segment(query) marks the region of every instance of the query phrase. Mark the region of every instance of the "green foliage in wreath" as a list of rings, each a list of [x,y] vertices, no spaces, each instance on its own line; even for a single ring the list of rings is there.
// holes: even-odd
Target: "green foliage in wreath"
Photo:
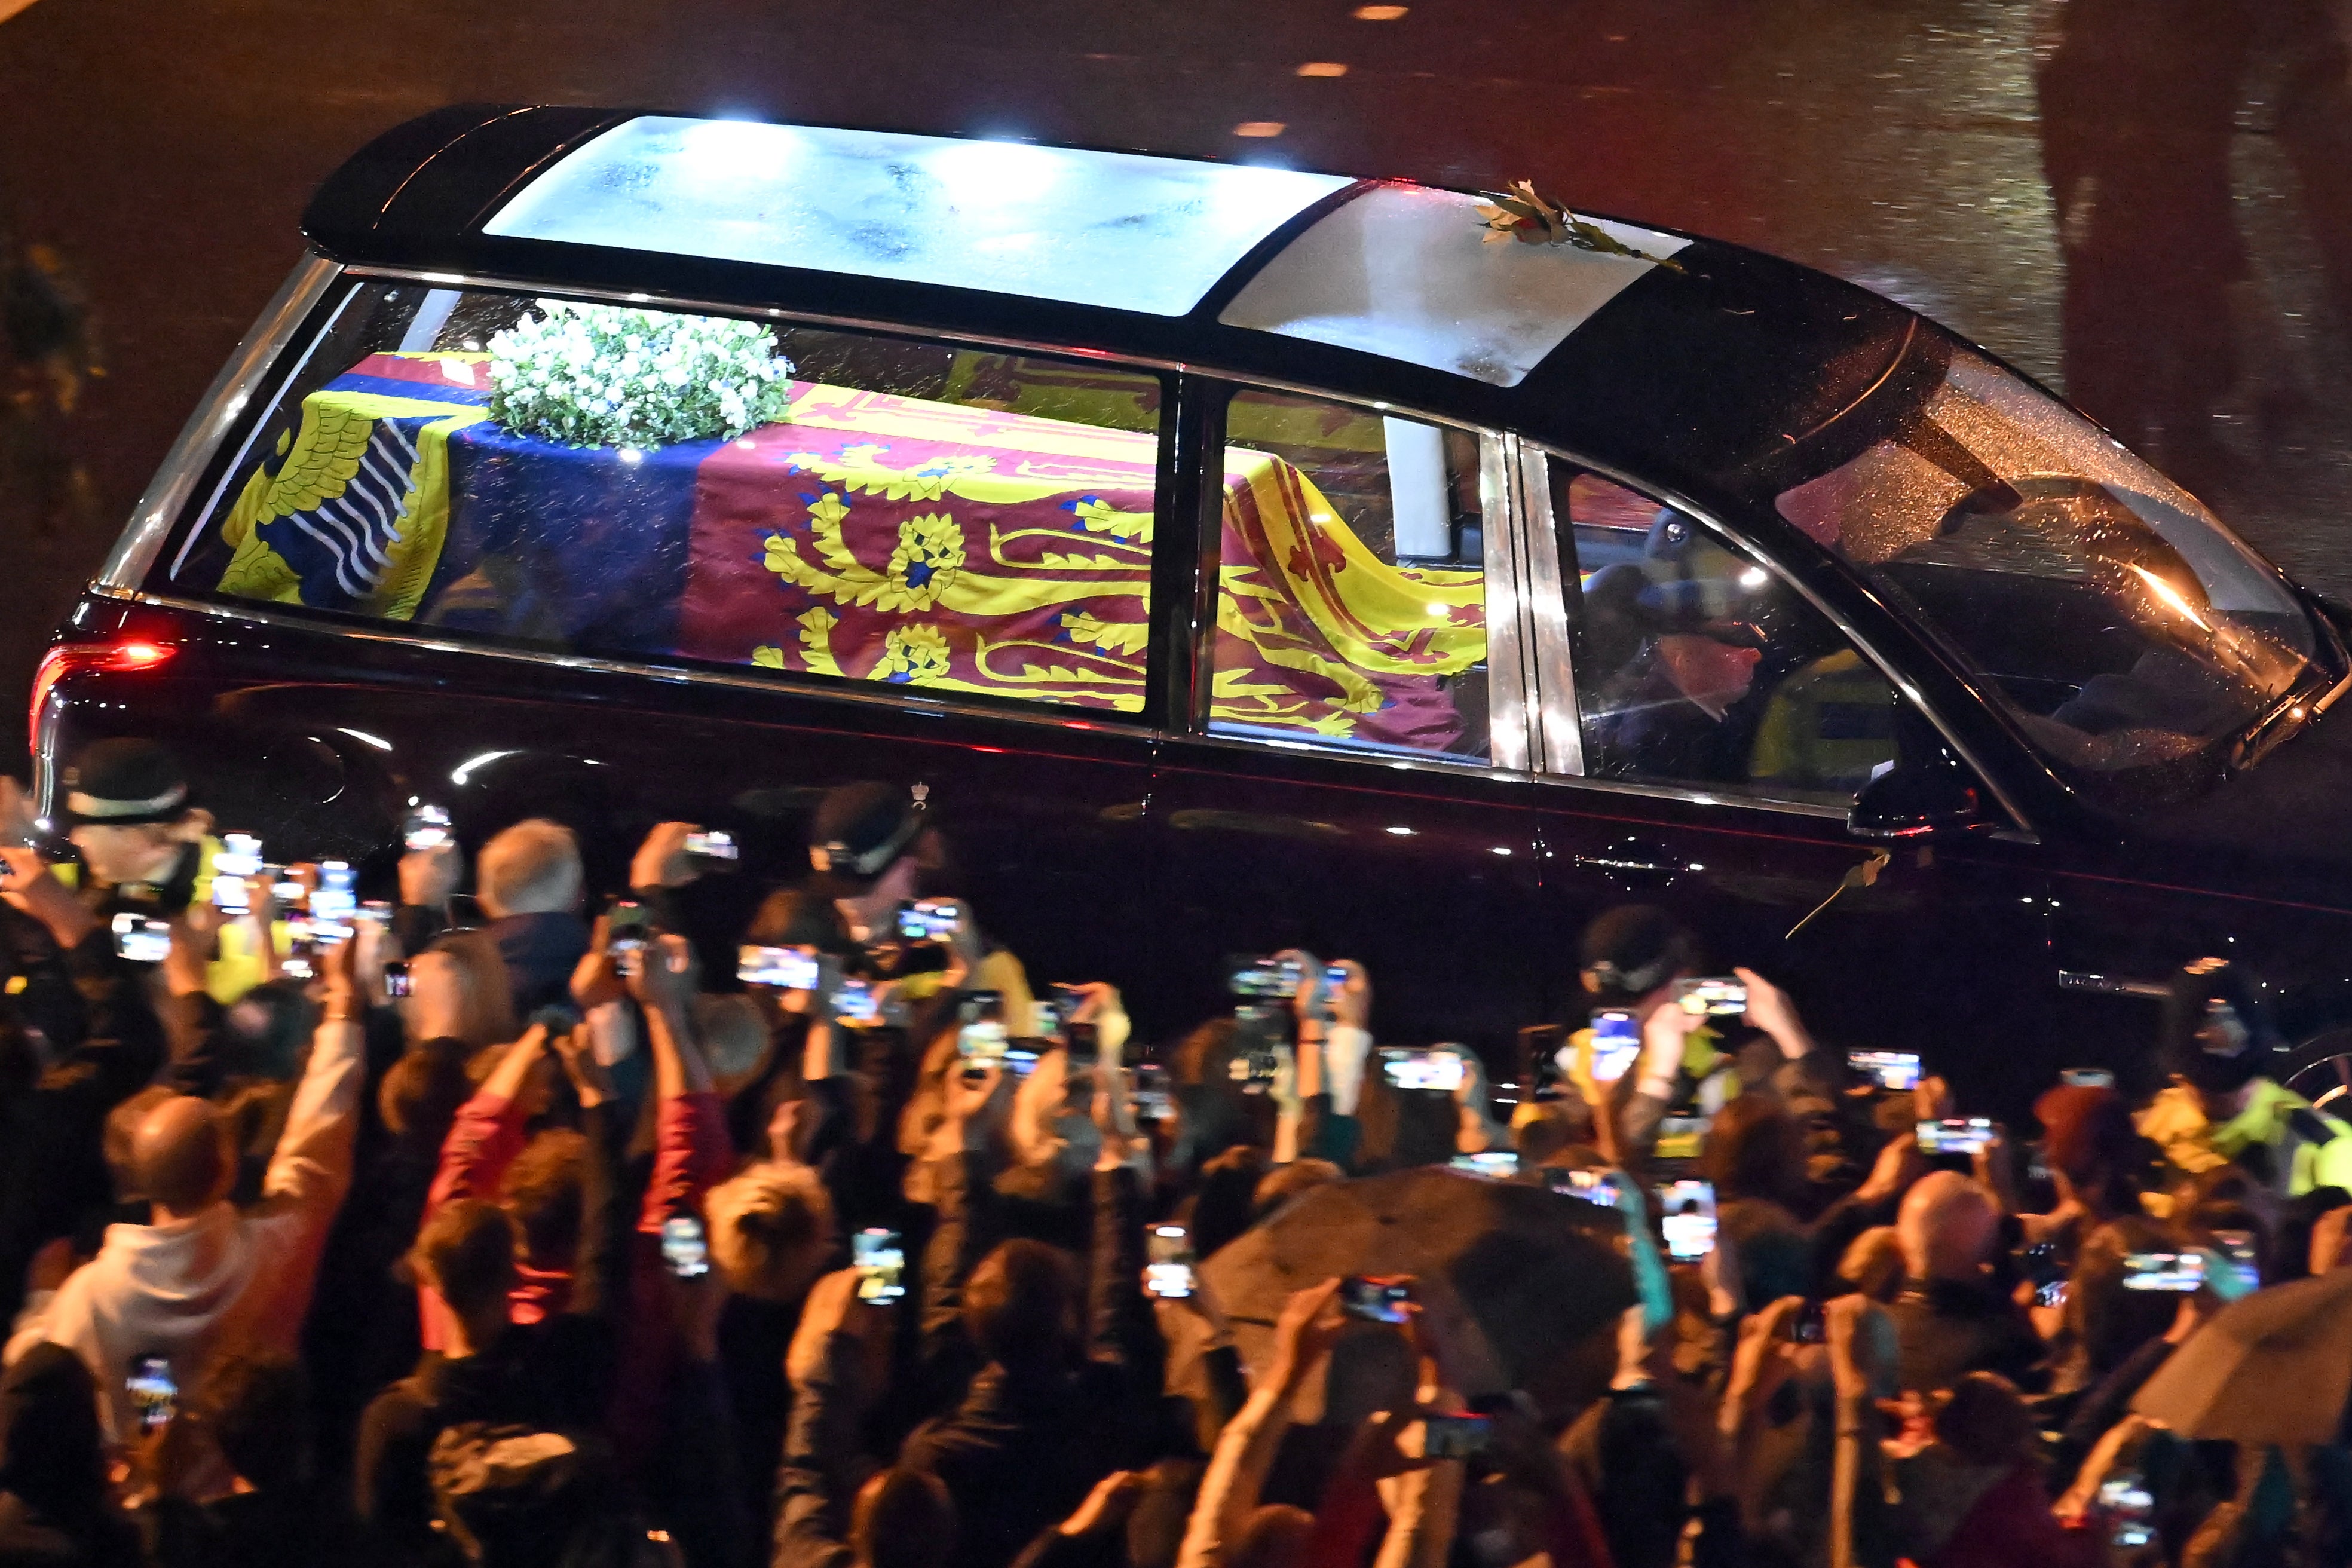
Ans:
[[[780,356],[771,331],[753,322],[621,307],[541,300],[540,314],[494,336],[489,342],[490,417],[511,431],[575,447],[645,447],[709,437],[732,438],[786,416],[792,363]]]

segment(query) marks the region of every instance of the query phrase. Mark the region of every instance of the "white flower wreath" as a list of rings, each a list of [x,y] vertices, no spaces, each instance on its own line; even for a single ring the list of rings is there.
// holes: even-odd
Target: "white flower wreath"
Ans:
[[[785,416],[793,364],[779,354],[770,329],[749,321],[541,299],[541,316],[527,319],[489,340],[490,418],[510,430],[575,447],[648,447],[672,442],[712,437],[731,438]]]

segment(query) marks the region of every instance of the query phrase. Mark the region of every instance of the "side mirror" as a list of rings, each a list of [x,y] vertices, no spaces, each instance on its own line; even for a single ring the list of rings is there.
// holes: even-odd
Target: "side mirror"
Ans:
[[[1916,839],[1963,832],[1984,825],[1985,819],[1978,789],[1968,769],[1939,746],[1926,757],[1898,762],[1873,777],[1859,793],[1848,816],[1848,830],[1857,837],[1873,840]]]

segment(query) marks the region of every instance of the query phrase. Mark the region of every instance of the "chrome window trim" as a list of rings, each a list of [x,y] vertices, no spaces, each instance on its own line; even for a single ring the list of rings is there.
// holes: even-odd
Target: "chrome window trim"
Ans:
[[[1228,731],[1199,731],[1181,736],[1189,744],[1260,755],[1277,753],[1344,761],[1364,768],[1440,774],[1452,777],[1474,776],[1501,783],[1539,783],[1542,778],[1530,770],[1500,767],[1475,758],[1437,752],[1416,757],[1348,750],[1312,741],[1233,734]],[[1182,762],[1167,764],[1182,768]]]
[[[961,716],[983,717],[1041,727],[1113,732],[1149,741],[1161,733],[1125,715],[1103,710],[1010,708],[916,694],[894,686],[887,692],[865,689],[870,683],[800,676],[798,672],[757,673],[748,665],[740,674],[598,656],[509,647],[423,634],[405,622],[353,623],[269,610],[238,602],[197,599],[93,584],[90,591],[110,599],[201,615],[213,618],[387,644],[436,653],[463,655],[619,676],[654,679],[669,684],[705,686],[805,695],[933,717]]]
[[[247,406],[257,384],[276,363],[283,348],[344,268],[313,251],[306,251],[208,386],[133,509],[130,521],[92,583],[97,586],[131,589],[143,584],[204,469]]]
[[[1684,512],[1717,535],[1718,539],[1790,587],[1864,654],[1897,691],[1918,710],[2009,816],[2012,826],[1996,830],[2004,837],[2027,842],[2040,842],[2030,817],[1974,752],[1960,739],[1914,681],[1806,583],[1738,531],[1681,492],[1565,450],[1528,442],[1528,449],[1539,455],[1549,454]],[[1641,791],[1704,803],[1727,798],[1722,792],[1643,785]],[[1800,803],[1740,798],[1747,804],[1810,815],[1846,816],[1835,809]],[[1566,665],[1567,644],[1564,639],[1551,650]],[[1630,781],[1601,781],[1580,775],[1579,783],[1625,784]]]
[[[1527,636],[1526,615],[1529,595],[1517,565],[1524,559],[1515,538],[1519,510],[1511,474],[1511,437],[1482,431],[1479,436],[1479,469],[1487,655],[1490,765],[1515,772],[1529,771],[1531,758],[1541,758],[1540,741],[1531,731],[1528,693],[1536,689],[1532,640]]]
[[[1751,797],[1727,791],[1708,791],[1683,785],[1552,773],[1542,775],[1542,782],[1566,789],[1598,790],[1613,794],[1670,800],[1709,807],[1728,807],[1822,819],[1843,825],[1850,818],[1847,809],[1814,803]],[[1733,831],[1730,824],[1681,824],[1690,831]]]
[[[1545,771],[1580,778],[1586,770],[1574,685],[1573,646],[1567,621],[1567,603],[1545,451],[1516,436],[1511,438],[1513,475],[1517,498],[1515,551],[1522,567],[1531,635],[1528,639],[1535,743]],[[1537,650],[1552,649],[1555,658],[1540,658]]]

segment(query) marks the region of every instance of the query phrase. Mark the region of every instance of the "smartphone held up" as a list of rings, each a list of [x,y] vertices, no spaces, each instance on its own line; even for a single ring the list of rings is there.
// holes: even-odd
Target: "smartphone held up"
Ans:
[[[248,879],[262,876],[265,867],[261,839],[252,834],[226,831],[221,837],[221,847],[212,856],[210,897],[214,907],[225,912],[242,915],[250,910]]]
[[[1716,1194],[1711,1182],[1684,1178],[1659,1188],[1660,1226],[1670,1259],[1678,1262],[1696,1262],[1714,1251],[1717,1235]]]
[[[131,1363],[125,1380],[125,1390],[137,1415],[142,1434],[150,1435],[161,1430],[175,1417],[179,1391],[167,1358],[152,1354],[137,1357]]]
[[[737,862],[740,858],[740,850],[731,835],[722,831],[693,831],[686,836],[683,847],[688,855],[707,861]]]
[[[1857,1077],[1865,1079],[1880,1090],[1891,1092],[1907,1092],[1916,1089],[1921,1079],[1921,1058],[1916,1053],[1858,1049],[1848,1052],[1848,1067]]]
[[[408,813],[404,822],[403,831],[404,849],[414,853],[426,852],[448,847],[455,842],[449,811],[438,805],[426,804],[417,805]]]
[[[116,954],[129,963],[161,963],[169,956],[171,936],[169,921],[124,910],[114,915],[111,927]]]
[[[1949,1118],[1920,1121],[1916,1125],[1916,1138],[1920,1153],[1929,1156],[1958,1155],[1974,1156],[1989,1148],[1997,1135],[1992,1121],[1983,1118]]]
[[[1733,977],[1701,977],[1676,982],[1676,996],[1682,1007],[1692,1016],[1723,1017],[1743,1016],[1747,1010],[1748,992],[1745,982]]]
[[[1454,1093],[1461,1088],[1466,1073],[1462,1056],[1453,1048],[1381,1047],[1379,1055],[1382,1074],[1389,1085],[1401,1089]]]
[[[1622,1079],[1633,1068],[1642,1050],[1643,1039],[1640,1026],[1632,1013],[1621,1010],[1607,1010],[1595,1013],[1591,1020],[1592,1043],[1591,1074],[1596,1082],[1612,1083]]]
[[[1622,1200],[1620,1179],[1615,1173],[1568,1167],[1547,1167],[1543,1173],[1547,1187],[1554,1193],[1573,1197],[1598,1206],[1613,1210],[1620,1206]]]
[[[1486,1451],[1492,1437],[1492,1422],[1488,1417],[1475,1415],[1434,1415],[1424,1417],[1423,1458],[1431,1460],[1460,1460],[1476,1458]]]
[[[1339,1300],[1344,1313],[1364,1321],[1397,1325],[1411,1321],[1411,1279],[1402,1277],[1351,1276],[1342,1280]]]
[[[903,1242],[899,1231],[876,1227],[860,1230],[852,1238],[852,1267],[858,1271],[857,1297],[862,1300],[877,1304],[896,1301],[906,1294],[903,1280],[904,1258]]]
[[[1188,1228],[1182,1225],[1164,1224],[1154,1226],[1147,1240],[1145,1288],[1149,1294],[1165,1300],[1181,1300],[1192,1296],[1196,1288],[1193,1268],[1194,1253]]]
[[[680,1214],[665,1220],[660,1234],[661,1255],[667,1270],[675,1278],[684,1279],[700,1277],[708,1272],[709,1267],[705,1229],[699,1217],[690,1214]]]
[[[819,960],[814,953],[798,948],[744,944],[739,948],[738,980],[748,985],[760,985],[792,991],[813,991],[818,988],[821,972]]]

